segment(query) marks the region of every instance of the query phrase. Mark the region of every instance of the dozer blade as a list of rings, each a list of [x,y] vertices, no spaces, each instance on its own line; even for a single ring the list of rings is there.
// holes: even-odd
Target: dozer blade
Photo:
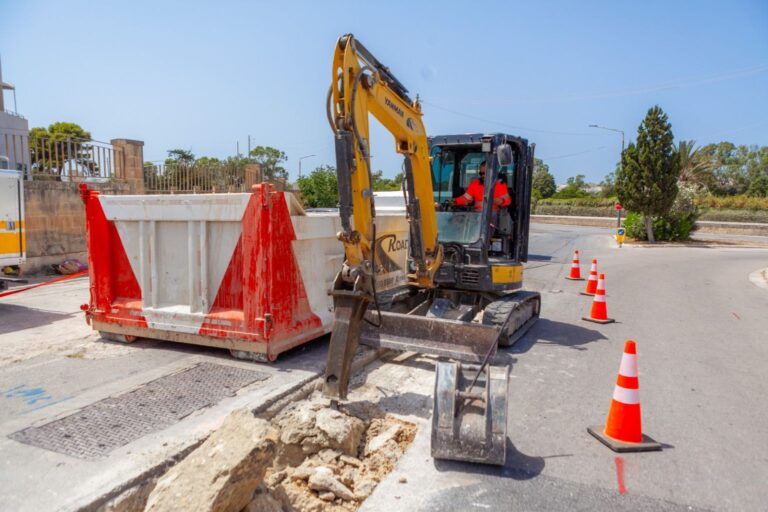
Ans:
[[[507,396],[509,373],[509,366],[485,366],[471,390],[469,387],[480,368],[473,365],[465,365],[455,362],[437,362],[431,440],[431,453],[434,458],[498,465],[504,465],[506,457]]]
[[[411,315],[389,312],[381,312],[381,325],[377,328],[378,315],[374,312],[369,311],[365,318],[375,325],[367,322],[363,325],[360,338],[360,343],[369,346],[434,355],[471,363],[482,363],[490,352],[491,357],[495,354],[501,328],[496,326],[430,317]]]

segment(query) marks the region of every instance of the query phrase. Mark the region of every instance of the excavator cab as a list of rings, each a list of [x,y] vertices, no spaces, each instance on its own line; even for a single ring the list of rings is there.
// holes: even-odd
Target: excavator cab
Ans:
[[[530,205],[534,145],[519,137],[503,134],[438,135],[429,139],[434,200],[438,207],[438,238],[444,249],[444,261],[434,278],[439,285],[493,292],[502,292],[520,288],[522,284],[522,262],[527,261]],[[450,203],[465,193],[474,179],[478,179],[478,172],[481,162],[486,164],[484,187],[485,198],[480,209],[474,204],[468,207],[456,207]],[[493,194],[497,187],[504,187],[512,199],[509,206],[494,206]],[[511,273],[515,278],[507,278]]]

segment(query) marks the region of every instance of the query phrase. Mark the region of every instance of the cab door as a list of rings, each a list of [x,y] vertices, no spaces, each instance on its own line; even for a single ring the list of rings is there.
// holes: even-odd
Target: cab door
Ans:
[[[520,171],[515,174],[515,210],[515,239],[512,256],[515,261],[525,262],[528,260],[528,253],[529,231],[531,199],[532,177],[533,172],[535,144],[531,144],[524,146],[520,156]]]

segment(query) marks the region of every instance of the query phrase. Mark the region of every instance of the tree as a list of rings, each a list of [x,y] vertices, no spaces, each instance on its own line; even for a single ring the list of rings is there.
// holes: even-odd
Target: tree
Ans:
[[[75,169],[78,173],[95,175],[99,173],[98,163],[93,160],[92,146],[86,143],[91,140],[91,134],[76,123],[66,122],[57,122],[45,127],[36,127],[31,129],[29,133],[29,144],[32,167],[36,173],[47,173],[60,176]]]
[[[643,214],[646,231],[649,242],[654,243],[653,228],[653,216],[660,216],[666,214],[672,206],[678,193],[679,163],[679,156],[674,148],[672,130],[667,116],[657,104],[648,110],[647,114],[638,129],[636,144],[631,142],[622,155],[622,168],[616,178],[619,199],[626,209]]]
[[[695,148],[695,141],[680,141],[675,149],[678,156],[680,169],[679,182],[680,185],[690,187],[696,190],[706,191],[711,183],[713,178],[712,173],[715,166],[712,159],[707,156],[700,148]]]
[[[577,175],[577,176],[568,178],[566,186],[552,196],[553,198],[562,199],[567,199],[583,197],[588,197],[589,195],[586,190],[587,184],[586,184],[584,175]]]
[[[547,198],[552,196],[556,191],[556,185],[554,176],[549,171],[549,166],[539,159],[535,157],[534,162],[534,167],[532,181],[532,189],[538,192],[541,198]]]
[[[328,165],[323,165],[318,167],[309,174],[298,178],[297,183],[301,196],[303,202],[305,206],[314,208],[321,207],[336,207],[338,204],[338,193],[336,168]]]
[[[287,161],[287,157],[285,153],[275,148],[264,146],[257,146],[250,151],[250,157],[258,163],[261,167],[264,179],[269,180],[281,179],[288,179],[288,172],[281,164]]]
[[[393,191],[400,190],[404,174],[400,173],[393,179],[383,178],[383,170],[377,170],[372,173],[372,187],[374,191]]]
[[[190,165],[194,164],[195,160],[195,156],[191,150],[177,149],[167,150],[168,156],[165,161],[166,165],[178,164],[183,165]]]
[[[620,166],[617,162],[616,168],[612,173],[607,174],[600,184],[601,189],[600,194],[602,197],[607,198],[614,197],[616,194],[616,174],[620,168]]]

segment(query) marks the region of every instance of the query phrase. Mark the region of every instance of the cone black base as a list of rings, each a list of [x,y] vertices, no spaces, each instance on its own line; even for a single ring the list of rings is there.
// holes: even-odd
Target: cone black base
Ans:
[[[582,317],[582,320],[588,321],[600,324],[604,324],[613,323],[615,322],[615,319],[610,318],[603,320],[595,319],[587,317]]]
[[[662,449],[662,445],[643,433],[641,443],[628,443],[613,439],[604,434],[604,426],[601,425],[597,426],[588,427],[587,431],[596,438],[615,452],[628,452],[651,451],[657,451]]]
[[[580,292],[580,295],[589,296],[595,296],[595,294],[593,293]]]
[[[579,281],[583,281],[586,279],[584,278],[573,278],[569,276],[564,277],[569,280]]]

